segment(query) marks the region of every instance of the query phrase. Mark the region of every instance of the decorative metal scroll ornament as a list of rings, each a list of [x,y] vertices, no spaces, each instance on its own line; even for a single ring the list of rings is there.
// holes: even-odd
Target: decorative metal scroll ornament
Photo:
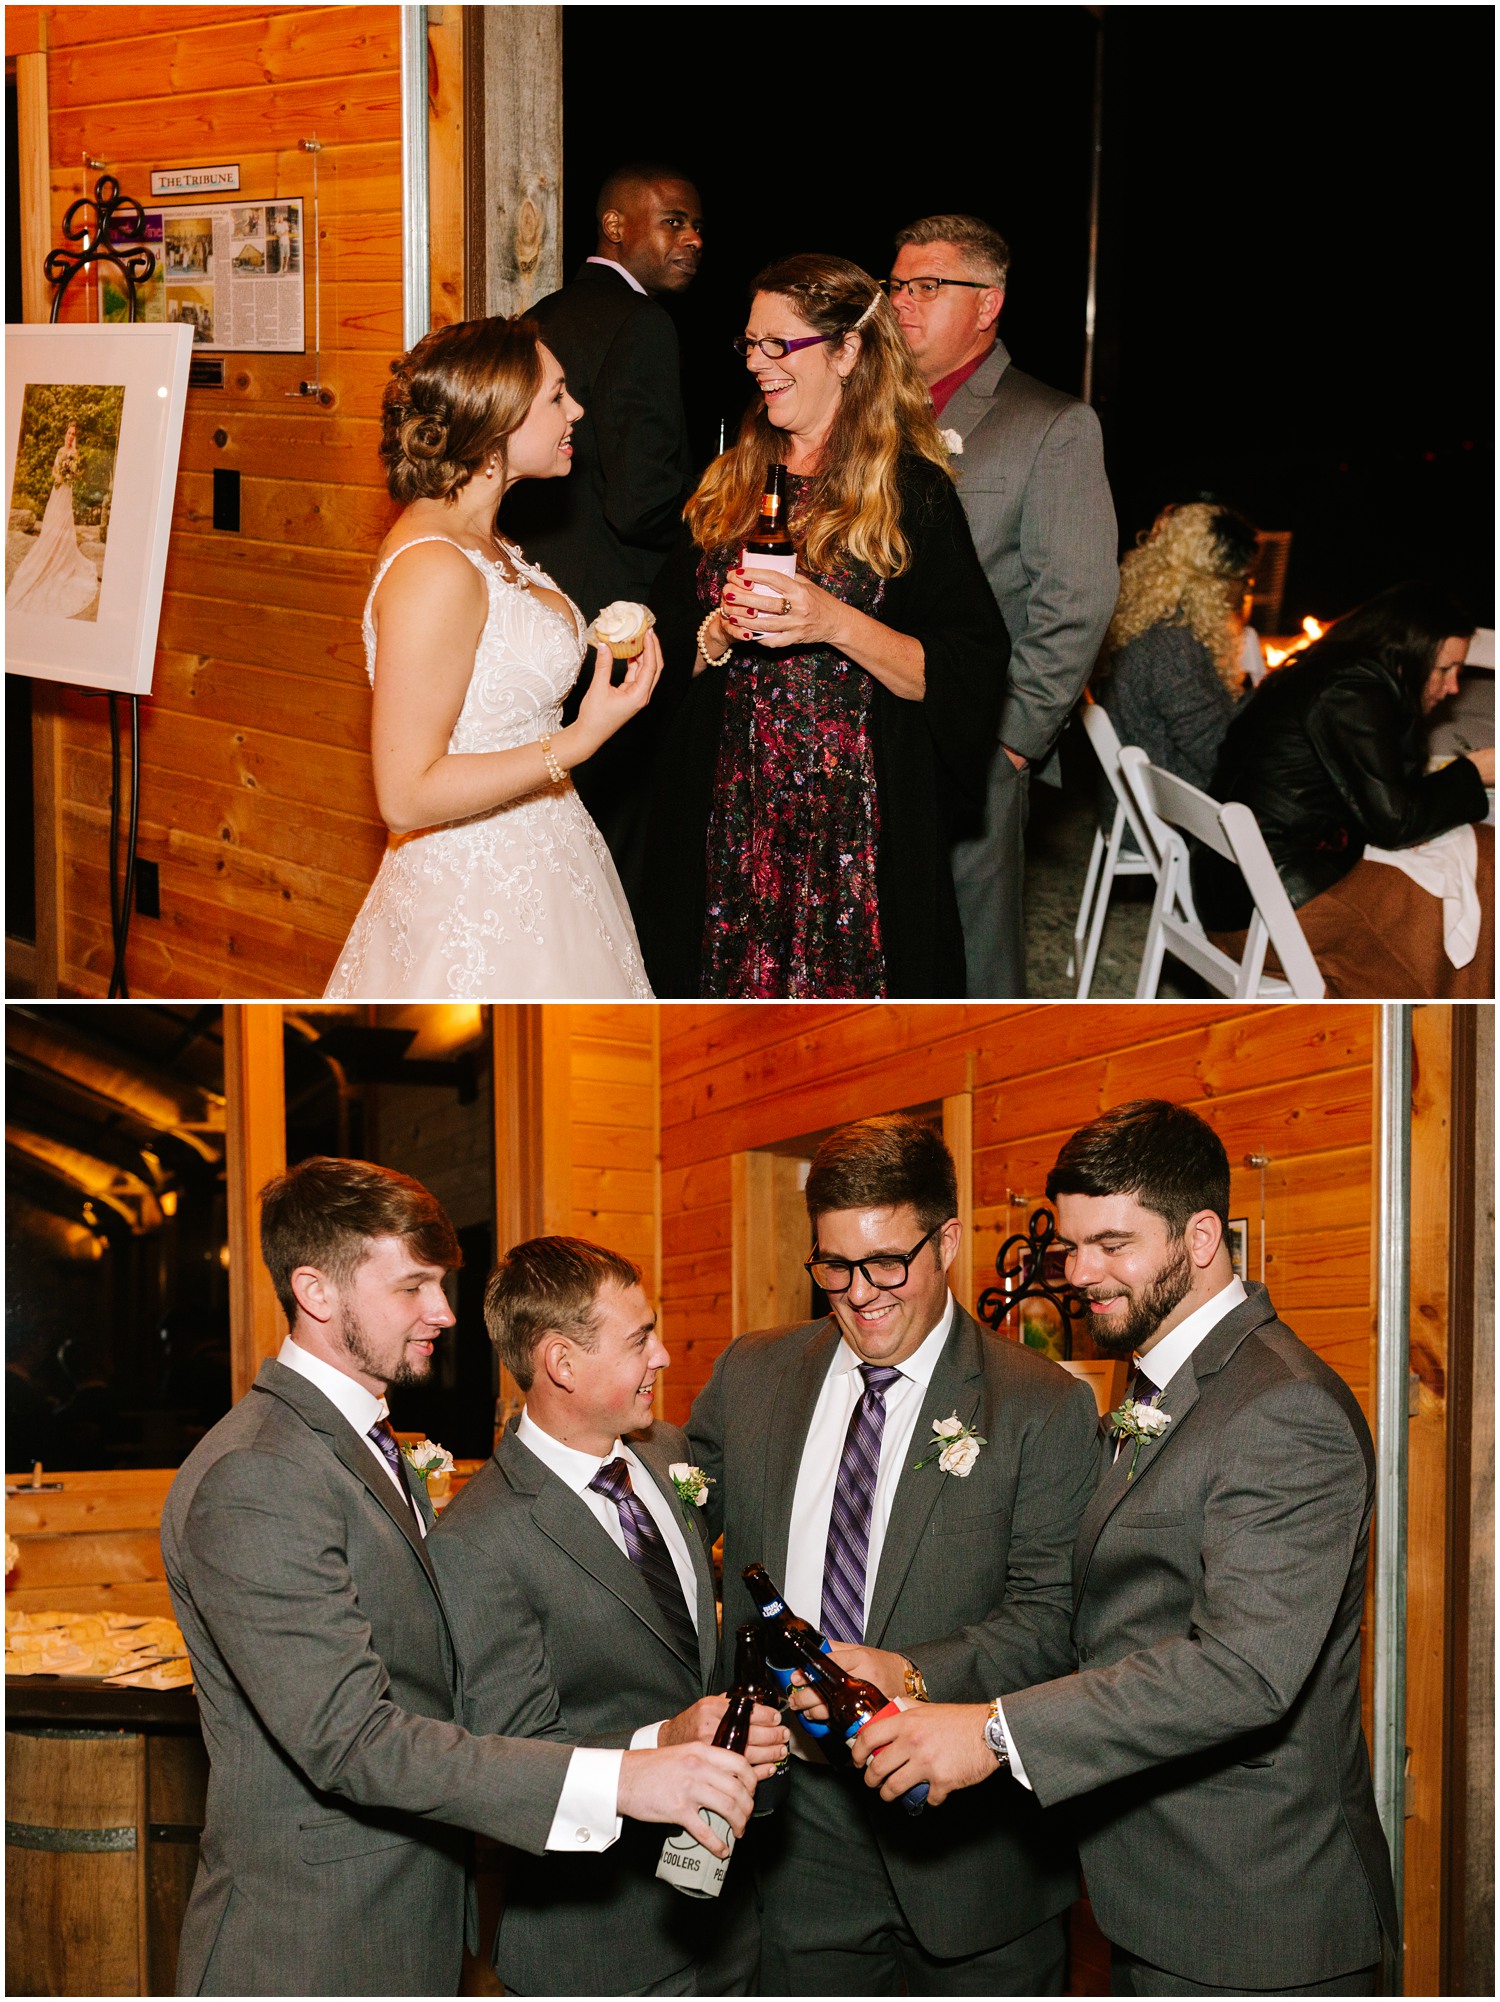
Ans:
[[[1061,1258],[1054,1216],[1043,1206],[1032,1212],[1026,1234],[1015,1234],[1003,1242],[996,1256],[996,1272],[1002,1284],[985,1289],[977,1304],[978,1319],[994,1329],[1027,1298],[1043,1298],[1056,1308],[1062,1321],[1063,1358],[1071,1358],[1073,1324],[1087,1318],[1089,1308],[1083,1295],[1063,1279],[1048,1277],[1047,1262]]]
[[[149,280],[156,270],[156,254],[143,245],[119,251],[114,241],[143,237],[146,219],[139,201],[123,194],[115,177],[106,173],[96,183],[93,197],[82,196],[69,206],[62,222],[62,234],[68,243],[82,246],[77,249],[58,247],[49,252],[44,261],[44,276],[55,289],[50,317],[55,323],[68,284],[89,265],[107,259],[120,271],[126,287],[130,322],[137,320],[136,286]]]

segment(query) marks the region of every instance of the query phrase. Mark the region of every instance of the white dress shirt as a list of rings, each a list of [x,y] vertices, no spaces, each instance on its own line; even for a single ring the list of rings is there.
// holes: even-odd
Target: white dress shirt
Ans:
[[[619,273],[636,292],[644,296],[649,296],[646,289],[629,270],[615,260],[595,255],[585,260],[591,264],[602,265]]]
[[[1164,1391],[1206,1337],[1247,1295],[1243,1282],[1235,1275],[1225,1286],[1166,1335],[1147,1353],[1134,1355],[1132,1363],[1160,1389]],[[1009,1753],[1011,1774],[1021,1785],[1033,1790],[1005,1720],[1002,1707],[997,1706],[997,1719]]]
[[[621,1753],[612,1750],[576,1748],[573,1752],[545,1848],[575,1852],[604,1850],[620,1837],[621,1820],[615,1810],[618,1793]],[[276,1360],[313,1384],[339,1411],[366,1445],[385,1475],[399,1491],[401,1485],[384,1454],[367,1434],[378,1419],[389,1416],[386,1399],[376,1397],[348,1375],[300,1347],[288,1335]],[[419,1509],[411,1510],[421,1536],[428,1533]]]

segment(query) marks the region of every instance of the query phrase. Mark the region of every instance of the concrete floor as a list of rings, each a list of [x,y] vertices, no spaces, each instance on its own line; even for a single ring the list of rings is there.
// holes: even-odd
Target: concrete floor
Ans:
[[[1033,781],[1027,838],[1024,905],[1029,999],[1074,998],[1077,982],[1066,971],[1096,824],[1090,777],[1079,756],[1064,754],[1064,786],[1060,789]],[[1116,879],[1089,996],[1098,1000],[1134,998],[1155,886],[1151,878],[1136,876]],[[1168,958],[1159,992],[1162,998],[1194,998],[1208,991],[1187,968]]]

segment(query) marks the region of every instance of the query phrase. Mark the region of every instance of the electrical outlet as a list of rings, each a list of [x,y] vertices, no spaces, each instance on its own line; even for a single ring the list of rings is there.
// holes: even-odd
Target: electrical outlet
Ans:
[[[159,878],[159,866],[154,862],[137,858],[134,880],[134,899],[136,912],[143,917],[159,919],[161,914]]]

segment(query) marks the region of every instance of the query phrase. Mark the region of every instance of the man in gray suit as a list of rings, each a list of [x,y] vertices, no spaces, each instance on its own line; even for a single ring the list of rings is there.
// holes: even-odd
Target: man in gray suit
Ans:
[[[1118,587],[1116,519],[1104,467],[1100,427],[1092,408],[1017,370],[997,332],[1009,265],[1009,250],[995,229],[971,215],[927,216],[900,233],[888,291],[955,455],[954,468],[973,539],[1011,639],[1011,658],[984,821],[954,845],[952,861],[966,950],[970,997],[1023,997],[1026,991],[1022,898],[1029,775],[1033,769],[1057,784],[1054,746],[1088,678],[1112,615]]]
[[[243,1400],[196,1447],[174,1481],[162,1514],[162,1544],[173,1605],[191,1656],[210,1772],[202,1853],[178,1951],[178,1992],[228,1994],[433,1994],[457,1991],[465,1931],[465,1830],[477,1830],[531,1852],[603,1850],[619,1838],[621,1815],[691,1826],[706,1803],[742,1828],[754,1785],[746,1762],[703,1744],[651,1751],[571,1751],[563,1744],[473,1736],[459,1727],[460,1669],[425,1537],[433,1522],[421,1485],[409,1483],[386,1414],[386,1388],[426,1376],[435,1342],[453,1321],[441,1283],[460,1255],[451,1223],[430,1193],[408,1178],[366,1163],[313,1157],[272,1181],[262,1193],[261,1245],[291,1332]]]
[[[652,1416],[656,1378],[669,1359],[633,1263],[613,1252],[573,1238],[549,1237],[518,1244],[500,1261],[486,1289],[486,1323],[500,1359],[525,1393],[525,1406],[486,1464],[445,1512],[431,1547],[463,1671],[465,1722],[472,1730],[621,1747],[710,1742],[726,1708],[720,1673],[714,1583],[701,1511],[678,1497],[671,1471],[691,1459],[684,1433]],[[718,1901],[694,1900],[655,1876],[662,1831],[634,1825],[604,1859],[543,1859],[520,1853],[508,1859],[504,1907],[493,1949],[494,1966],[508,1994],[719,1994],[751,1992],[757,1948],[753,1887],[742,1857],[737,1857]],[[779,1714],[760,1709],[750,1748],[768,1777],[786,1744]]]
[[[1135,1101],[1109,1111],[1064,1144],[1047,1184],[1068,1249],[1069,1278],[1090,1298],[1094,1344],[1106,1354],[1137,1358],[1129,1399],[1113,1417],[1119,1445],[1083,1518],[1073,1559],[1077,1674],[1031,1686],[994,1681],[991,1706],[954,1706],[871,1726],[868,1780],[890,1794],[929,1777],[933,1804],[1004,1769],[1041,1803],[1069,1802],[1094,1912],[1113,1946],[1116,1994],[1376,1993],[1382,1934],[1395,1952],[1398,1926],[1388,1851],[1375,1808],[1360,1713],[1359,1634],[1375,1486],[1369,1429],[1349,1388],[1278,1319],[1265,1291],[1234,1276],[1226,1239],[1230,1168],[1218,1136],[1190,1110],[1160,1101]]]
[[[1097,1414],[1091,1393],[1054,1364],[979,1327],[951,1296],[946,1278],[960,1241],[954,1165],[938,1133],[914,1118],[893,1115],[839,1129],[818,1149],[805,1191],[815,1239],[810,1275],[829,1294],[831,1314],[804,1326],[743,1335],[723,1352],[689,1419],[693,1456],[710,1478],[706,1534],[724,1533],[724,1628],[754,1615],[741,1575],[747,1563],[763,1562],[795,1612],[828,1635],[839,1659],[892,1694],[974,1699],[1015,1675],[1029,1681],[1070,1668],[1068,1551],[1098,1468]],[[998,1787],[963,1800],[954,1814],[910,1816],[882,1805],[802,1738],[787,1798],[755,1843],[762,1900],[763,1994],[1046,1994],[1063,1990],[1067,1909],[1077,1892],[1076,1858],[1058,1826],[1018,1789]]]

